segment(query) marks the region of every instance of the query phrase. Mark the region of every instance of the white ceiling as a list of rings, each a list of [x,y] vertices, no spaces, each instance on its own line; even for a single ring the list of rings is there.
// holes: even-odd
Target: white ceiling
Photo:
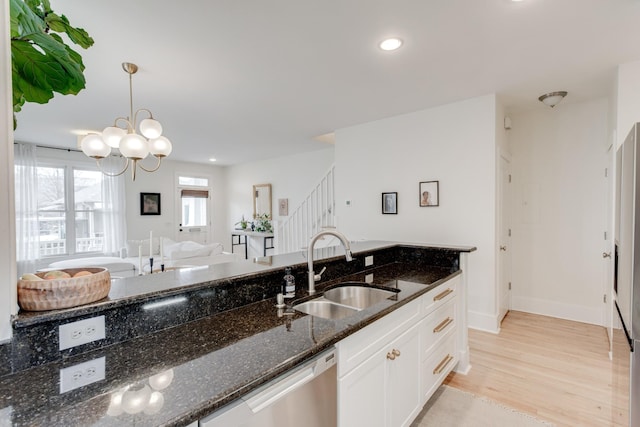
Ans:
[[[337,129],[495,92],[509,112],[546,107],[536,100],[541,93],[566,89],[569,93],[563,103],[578,102],[610,95],[617,64],[640,60],[640,0],[438,0],[124,0],[51,0],[52,8],[88,31],[96,44],[86,51],[80,50],[86,66],[87,88],[77,96],[57,96],[46,105],[27,104],[19,115],[15,140],[58,146],[76,147],[75,129],[102,130],[117,117],[129,115],[128,78],[119,64],[125,61],[137,63],[141,69],[134,77],[134,108],[148,108],[162,124],[174,147],[172,159],[199,162],[215,157],[218,165],[229,165],[324,148],[326,144],[312,139]],[[391,35],[405,40],[402,49],[383,53],[376,43]]]

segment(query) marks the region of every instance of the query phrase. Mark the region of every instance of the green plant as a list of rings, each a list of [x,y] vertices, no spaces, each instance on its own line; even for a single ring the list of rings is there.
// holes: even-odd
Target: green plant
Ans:
[[[49,0],[10,0],[10,25],[13,95],[14,129],[17,125],[15,114],[20,111],[25,102],[47,103],[53,97],[55,92],[65,95],[78,93],[85,88],[86,81],[83,72],[85,68],[81,56],[64,42],[60,34],[66,34],[70,41],[85,49],[93,45],[94,41],[84,29],[73,27],[65,16],[56,14],[51,8]]]
[[[243,230],[247,228],[248,222],[244,217],[244,215],[243,215],[240,221],[234,224],[236,225],[240,225]]]
[[[256,224],[255,231],[262,232],[272,232],[273,230],[272,225],[270,219],[270,215],[266,214],[261,214],[256,217]]]

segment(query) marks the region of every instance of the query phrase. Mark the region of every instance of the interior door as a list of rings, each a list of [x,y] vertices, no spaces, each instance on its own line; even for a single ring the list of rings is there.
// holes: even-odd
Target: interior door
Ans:
[[[605,201],[604,205],[605,213],[605,217],[603,245],[603,291],[604,295],[603,300],[604,305],[603,316],[603,324],[607,330],[611,352],[613,343],[613,285],[614,243],[613,220],[613,212],[615,203],[614,196],[615,180],[613,179],[615,171],[614,160],[614,146],[610,145],[604,157],[605,167]]]
[[[176,205],[179,211],[175,218],[179,218],[177,237],[177,241],[193,241],[202,244],[206,244],[210,242],[210,233],[211,223],[210,212],[211,190],[207,187],[200,187],[178,186],[178,201]]]
[[[510,161],[506,156],[501,154],[499,161],[499,178],[498,225],[499,229],[498,242],[498,289],[497,296],[498,320],[500,323],[510,309],[511,297],[510,289],[511,287],[511,255],[510,251],[511,223],[511,180]]]

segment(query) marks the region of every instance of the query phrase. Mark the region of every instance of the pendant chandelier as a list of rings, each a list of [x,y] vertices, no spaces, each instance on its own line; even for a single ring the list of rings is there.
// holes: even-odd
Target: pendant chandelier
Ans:
[[[99,169],[107,176],[118,176],[123,174],[131,163],[132,169],[132,180],[135,180],[137,166],[147,172],[154,172],[159,169],[162,159],[170,154],[172,150],[172,145],[168,138],[162,136],[162,125],[154,119],[152,113],[147,109],[137,109],[134,114],[133,107],[132,77],[138,70],[138,65],[126,62],[121,66],[129,76],[130,115],[126,117],[119,117],[115,119],[113,126],[105,128],[101,134],[88,134],[81,140],[81,148],[84,154],[95,159]],[[112,148],[118,149],[120,153],[125,159],[125,164],[119,172],[109,173],[102,169],[101,160],[110,155]],[[153,168],[147,169],[139,162],[150,154],[157,159],[157,165]],[[149,115],[137,125],[137,120],[140,113]],[[139,128],[140,135],[135,131]]]

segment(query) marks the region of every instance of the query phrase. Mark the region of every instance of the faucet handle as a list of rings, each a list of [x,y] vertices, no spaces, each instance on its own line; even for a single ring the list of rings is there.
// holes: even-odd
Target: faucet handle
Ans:
[[[322,273],[323,274],[326,270],[326,266],[322,268],[322,269],[319,273],[314,275],[314,280],[317,281],[321,280]]]

